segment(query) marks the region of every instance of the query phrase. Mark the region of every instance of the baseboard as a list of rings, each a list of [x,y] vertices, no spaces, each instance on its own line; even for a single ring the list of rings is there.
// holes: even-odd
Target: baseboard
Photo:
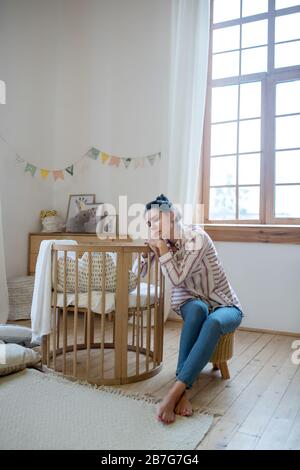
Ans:
[[[277,335],[282,335],[300,338],[300,333],[283,331],[278,330],[262,329],[258,328],[242,327],[238,327],[238,330],[243,331],[254,332],[259,333],[263,333]]]
[[[262,333],[276,335],[280,335],[289,336],[297,338],[300,338],[300,333],[277,330],[265,329],[258,328],[244,327],[238,327],[238,330],[243,331],[257,333]],[[179,316],[178,318],[174,317],[175,318],[168,318],[167,321],[182,323],[182,320]]]

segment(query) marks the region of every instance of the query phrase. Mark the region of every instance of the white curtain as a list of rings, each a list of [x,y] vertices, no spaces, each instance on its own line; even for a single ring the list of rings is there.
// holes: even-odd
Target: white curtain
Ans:
[[[161,182],[162,189],[173,202],[182,203],[195,203],[200,182],[199,177],[203,125],[204,119],[207,79],[209,40],[210,12],[210,0],[173,0],[172,7],[171,71],[170,76],[170,94],[167,145],[166,154],[168,155],[166,172],[167,180]]]
[[[2,219],[1,200],[0,203],[0,324],[5,324],[7,320],[8,316],[8,294],[6,278],[5,260],[4,253],[3,233],[2,224]]]
[[[172,0],[172,30],[171,53],[170,88],[168,125],[165,154],[167,157],[160,184],[162,192],[167,195],[172,202],[181,204],[190,203],[195,204],[200,188],[199,174],[201,166],[201,148],[206,96],[208,63],[210,18],[210,0]],[[178,318],[175,314],[170,312],[170,293],[171,287],[166,278],[165,320],[167,317]]]

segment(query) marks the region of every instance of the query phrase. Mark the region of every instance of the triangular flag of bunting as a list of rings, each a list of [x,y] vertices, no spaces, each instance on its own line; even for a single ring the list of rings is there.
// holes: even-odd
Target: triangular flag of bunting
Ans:
[[[65,180],[64,179],[63,171],[61,170],[55,170],[53,171],[52,171],[54,179],[56,182],[59,179]]]
[[[16,161],[18,161],[19,163],[23,163],[26,161],[24,159],[17,154],[16,155]]]
[[[134,168],[136,168],[141,167],[141,168],[145,166],[145,162],[143,157],[139,158],[135,158],[135,164]]]
[[[95,160],[97,160],[99,156],[100,152],[97,148],[92,147],[89,151],[88,154],[89,158],[91,158]]]
[[[154,163],[156,158],[156,155],[151,155],[147,157],[150,164],[153,166]]]
[[[65,172],[72,176],[74,175],[74,165],[84,160],[87,156],[95,160],[99,159],[103,164],[107,163],[111,166],[119,167],[122,160],[126,169],[133,163],[135,169],[138,168],[145,168],[147,159],[151,166],[153,166],[158,157],[161,160],[162,157],[161,152],[142,157],[132,158],[121,157],[108,154],[99,150],[95,147],[91,147],[82,157],[81,159],[65,168],[62,170],[49,170],[42,168],[40,168],[28,162],[22,158],[19,154],[15,153],[15,160],[19,163],[25,163],[25,173],[30,173],[32,177],[36,176],[36,172],[38,171],[41,177],[46,180],[51,172],[53,175],[54,181],[60,180],[65,180],[64,173]]]
[[[113,166],[117,166],[118,167],[120,163],[121,160],[120,157],[115,156],[111,156],[111,158],[109,164],[109,165]]]
[[[123,161],[126,169],[127,168],[128,168],[132,160],[131,158],[124,158]]]
[[[28,172],[33,176],[31,177],[34,177],[37,169],[37,167],[29,163],[27,163],[25,169],[25,173]]]
[[[104,163],[109,159],[109,155],[107,153],[101,152],[101,159],[102,163]]]
[[[66,168],[65,167],[65,171],[71,175],[72,177],[74,173],[74,166],[73,164],[71,165]]]
[[[49,170],[45,169],[40,169],[40,174],[43,179],[46,179],[47,178],[49,174]]]

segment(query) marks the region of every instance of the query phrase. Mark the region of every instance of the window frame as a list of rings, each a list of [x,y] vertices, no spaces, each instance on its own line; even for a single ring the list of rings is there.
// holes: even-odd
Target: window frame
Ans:
[[[211,15],[210,20],[209,51],[206,102],[203,129],[201,180],[202,184],[201,201],[204,205],[204,223],[211,225],[225,224],[242,226],[247,225],[300,225],[300,218],[283,218],[275,216],[275,114],[276,84],[280,82],[300,79],[300,64],[276,69],[274,68],[275,38],[275,17],[300,12],[300,5],[277,10],[275,10],[275,0],[268,0],[268,12],[236,19],[213,24],[213,6],[214,0],[210,0]],[[260,80],[261,84],[261,148],[260,153],[261,157],[260,166],[261,173],[260,178],[260,213],[258,219],[209,219],[210,166],[211,112],[211,105],[212,89],[215,85],[220,86],[248,83]],[[268,63],[267,72],[256,73],[231,77],[212,79],[212,39],[214,29],[243,24],[255,20],[268,19]],[[238,64],[241,71],[241,53]],[[240,40],[243,29],[240,26]],[[240,121],[238,116],[237,123],[238,127]],[[236,185],[236,192],[239,186]],[[240,41],[240,49],[242,45]]]

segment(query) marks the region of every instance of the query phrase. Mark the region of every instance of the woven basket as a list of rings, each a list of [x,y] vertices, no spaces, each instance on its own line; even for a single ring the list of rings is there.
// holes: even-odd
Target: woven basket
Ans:
[[[9,307],[9,315],[8,320],[12,321],[19,320],[30,319],[32,299],[34,283],[34,276],[23,276],[12,279],[8,281]]]
[[[216,364],[225,362],[229,360],[233,355],[234,336],[234,332],[231,333],[229,333],[222,336],[213,354],[210,359],[211,364],[212,363],[216,363]]]

